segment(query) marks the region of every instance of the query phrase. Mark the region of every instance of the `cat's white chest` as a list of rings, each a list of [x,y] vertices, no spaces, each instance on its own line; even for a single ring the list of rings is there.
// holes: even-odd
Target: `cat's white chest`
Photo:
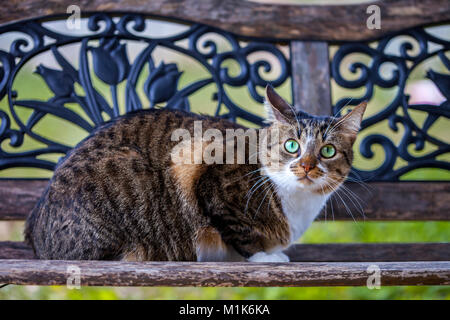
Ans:
[[[291,233],[291,243],[297,241],[311,224],[323,208],[329,196],[307,191],[307,190],[300,189],[289,192],[279,192],[279,195],[284,213],[288,220]]]

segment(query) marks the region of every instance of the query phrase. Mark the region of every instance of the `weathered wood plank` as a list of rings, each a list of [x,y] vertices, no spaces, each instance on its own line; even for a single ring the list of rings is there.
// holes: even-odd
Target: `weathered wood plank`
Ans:
[[[376,38],[392,32],[411,27],[450,20],[450,7],[447,0],[423,0],[419,1],[401,0],[390,0],[366,2],[360,4],[332,5],[309,5],[271,4],[237,0],[182,0],[83,0],[79,1],[67,0],[54,1],[40,0],[10,0],[3,2],[0,8],[0,23],[4,23],[29,18],[55,14],[65,14],[69,5],[78,5],[82,12],[97,11],[124,12],[146,13],[211,25],[243,36],[284,39],[311,40],[344,40],[363,40]],[[381,14],[381,29],[368,30],[366,23],[368,16],[367,7],[372,4],[379,6]]]
[[[382,262],[417,261],[450,261],[450,243],[338,243],[332,244],[297,244],[290,247],[286,252],[292,262],[365,262],[369,261],[373,262],[377,261]],[[30,247],[23,242],[4,241],[0,243],[0,259],[33,259],[34,255]]]
[[[324,42],[292,41],[290,46],[291,52],[292,78],[292,89],[293,99],[295,107],[300,109],[308,113],[316,115],[331,115],[331,99],[330,80],[329,63],[328,44]]]
[[[18,241],[2,241],[0,244],[0,259],[34,259],[35,257],[31,247],[24,242]]]
[[[290,247],[286,252],[291,261],[300,262],[387,262],[414,261],[450,261],[450,243],[335,243],[331,244],[297,244]]]
[[[450,182],[429,182],[375,182],[363,184],[353,183],[347,183],[346,188],[350,189],[355,195],[351,201],[352,196],[346,190],[341,188],[338,192],[340,196],[334,195],[328,203],[326,208],[319,219],[325,219],[325,212],[328,220],[333,220],[333,211],[335,220],[348,220],[383,221],[412,221],[416,220],[429,221],[450,221]],[[346,202],[348,209],[344,206],[342,199]]]
[[[70,275],[68,267],[79,267],[82,286],[238,286],[365,286],[369,276],[374,273],[366,271],[372,263],[214,263],[168,262],[146,262],[142,263],[106,261],[59,261],[37,260],[0,260],[0,283],[5,283],[27,285],[66,285]],[[450,262],[384,262],[375,264],[381,269],[381,286],[400,285],[450,285]]]
[[[327,207],[319,218],[325,221],[325,211],[327,220],[353,220],[352,214],[355,220],[363,220],[386,221],[390,220],[409,221],[415,220],[438,221],[450,221],[450,182],[402,182],[398,183],[374,182],[362,185],[355,183],[347,183],[346,187],[356,194],[364,212],[364,217],[360,212],[361,210],[357,204],[352,202],[344,195],[345,191],[339,191],[343,199],[347,199],[347,205],[351,214],[347,210],[338,196],[334,196],[328,203]],[[48,183],[46,180],[24,180],[2,179],[0,183],[0,220],[24,220],[31,210]]]
[[[48,180],[24,180],[6,179],[4,180],[0,180],[0,220],[24,220],[30,212],[45,189],[48,183]]]

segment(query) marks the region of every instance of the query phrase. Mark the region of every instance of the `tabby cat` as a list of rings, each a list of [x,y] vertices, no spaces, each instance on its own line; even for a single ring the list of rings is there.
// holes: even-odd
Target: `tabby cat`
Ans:
[[[366,106],[364,102],[342,117],[319,117],[296,111],[269,86],[265,89],[269,127],[256,130],[258,136],[266,135],[268,143],[263,157],[258,149],[258,162],[248,160],[254,155],[247,152],[244,164],[193,163],[173,162],[172,151],[179,142],[170,138],[175,129],[182,128],[193,134],[195,122],[200,120],[204,129],[214,128],[224,133],[230,129],[245,129],[224,119],[171,110],[154,109],[127,114],[101,126],[65,156],[58,165],[47,188],[26,222],[25,236],[38,258],[73,260],[116,260],[139,261],[153,260],[194,261],[254,261],[275,262],[290,261],[282,251],[300,237],[319,213],[332,193],[345,179],[351,168],[353,155],[352,149]],[[275,138],[270,134],[276,131]]]

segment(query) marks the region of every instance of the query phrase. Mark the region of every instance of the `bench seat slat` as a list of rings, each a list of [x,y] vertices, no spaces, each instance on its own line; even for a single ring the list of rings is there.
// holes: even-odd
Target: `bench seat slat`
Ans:
[[[297,262],[364,262],[369,261],[374,262],[378,261],[383,262],[416,261],[450,261],[450,243],[371,243],[367,244],[351,243],[342,243],[340,244],[297,244],[290,247],[286,252],[292,261]],[[6,241],[0,243],[0,259],[33,259],[34,255],[30,247],[23,242],[16,242]]]
[[[109,261],[5,260],[0,260],[0,283],[6,283],[26,285],[66,285],[69,274],[68,267],[79,267],[82,286],[359,286],[366,285],[369,276],[374,273],[366,271],[372,263],[302,263],[298,262],[286,263],[203,263],[181,262],[146,262],[142,263]],[[445,262],[381,262],[376,264],[381,270],[381,286],[400,285],[450,285],[450,261]]]
[[[355,183],[347,183],[347,187],[360,198],[360,202],[364,210],[364,216],[357,210],[361,210],[349,201],[348,206],[353,216],[350,215],[337,197],[332,201],[333,211],[331,209],[331,203],[328,204],[326,217],[328,221],[335,220],[356,220],[391,221],[395,220],[406,221],[418,220],[435,221],[450,221],[450,182],[373,182],[362,185]],[[47,185],[48,181],[35,179],[24,180],[12,179],[0,179],[0,220],[25,220]],[[318,219],[325,220],[325,212]]]

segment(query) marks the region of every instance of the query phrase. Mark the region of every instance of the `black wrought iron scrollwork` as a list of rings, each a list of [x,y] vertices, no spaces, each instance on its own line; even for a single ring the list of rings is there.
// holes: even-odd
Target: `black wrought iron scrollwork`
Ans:
[[[123,113],[163,104],[166,108],[190,110],[189,97],[207,86],[214,86],[215,95],[210,103],[215,115],[234,120],[240,118],[261,126],[264,119],[248,111],[227,92],[226,87],[244,87],[252,99],[261,103],[263,99],[258,90],[269,82],[276,87],[282,85],[290,76],[290,61],[275,43],[267,41],[245,41],[227,32],[199,24],[190,25],[177,34],[164,37],[152,37],[147,32],[147,17],[135,14],[120,15],[97,13],[87,19],[86,35],[61,33],[47,27],[42,19],[32,19],[0,27],[0,34],[14,33],[14,37],[8,49],[0,50],[0,101],[6,102],[7,108],[0,111],[0,170],[15,167],[31,167],[53,170],[56,164],[44,156],[67,153],[72,147],[39,134],[36,128],[47,114],[69,122],[88,133],[104,122]],[[375,145],[381,146],[384,152],[382,164],[370,171],[355,167],[352,173],[360,179],[393,181],[418,168],[437,168],[450,170],[450,164],[441,157],[450,153],[450,146],[443,137],[431,135],[430,128],[438,119],[450,119],[450,75],[450,62],[447,53],[450,48],[450,42],[433,35],[423,28],[416,28],[381,39],[375,43],[352,42],[341,44],[331,60],[331,72],[337,86],[350,89],[364,89],[363,96],[340,99],[333,107],[334,114],[340,114],[344,108],[374,98],[376,87],[396,90],[393,98],[376,113],[366,118],[362,124],[363,136],[359,151],[363,158],[371,159],[375,157]],[[48,100],[22,99],[13,84],[19,72],[32,58],[49,51],[59,67],[38,64],[35,72],[46,84],[52,95]],[[410,103],[405,87],[410,76],[423,62],[432,58],[438,58],[447,70],[426,70],[423,75],[434,83],[445,99],[440,105]],[[179,81],[187,71],[182,69],[178,63],[164,61],[154,62],[153,53],[160,47],[194,59],[206,72],[206,76],[181,86]],[[393,133],[403,130],[400,142],[394,142],[388,133],[364,134],[365,130],[385,120]],[[62,47],[79,42],[78,64],[68,61],[61,52]],[[353,54],[364,54],[369,62],[357,61],[350,64],[349,71],[353,78],[343,71],[344,61]],[[127,54],[128,41],[136,41],[145,44],[133,60]],[[109,98],[94,85],[94,76],[109,88]],[[37,141],[40,146],[31,150],[22,148],[27,137]],[[279,71],[276,79],[267,79],[263,75],[271,71],[275,62]],[[251,60],[250,55],[258,52],[269,53],[274,59],[259,58]],[[425,113],[425,120],[419,123],[411,113],[412,110]],[[118,92],[119,87],[124,89],[125,110],[121,109]],[[387,76],[381,71],[384,65],[392,65],[393,72]],[[85,115],[80,114],[69,108],[69,104],[77,104]],[[26,119],[17,112],[21,108],[31,111]],[[238,72],[227,69],[230,59],[237,66]],[[388,48],[395,42],[400,45],[397,53]],[[138,82],[144,71],[149,73],[144,82]],[[216,41],[217,36],[222,38],[228,49]],[[431,151],[424,154],[427,145],[433,147]],[[65,16],[51,18],[58,21]],[[399,158],[404,164],[398,165]]]
[[[332,76],[338,86],[349,89],[364,88],[365,92],[362,96],[354,98],[344,98],[338,101],[333,108],[334,113],[339,114],[346,105],[356,105],[365,100],[369,100],[374,97],[374,90],[376,86],[383,88],[394,88],[396,92],[392,100],[377,113],[365,119],[362,123],[362,131],[376,124],[386,120],[390,129],[394,132],[398,132],[399,126],[403,126],[403,135],[400,142],[396,144],[387,134],[368,134],[361,142],[359,151],[364,158],[369,159],[374,157],[373,146],[378,145],[384,149],[384,160],[380,166],[372,171],[353,169],[353,174],[363,180],[374,180],[395,181],[400,179],[402,175],[419,168],[437,168],[450,170],[450,162],[438,158],[450,152],[450,145],[444,141],[444,136],[437,137],[430,134],[429,129],[440,117],[450,119],[450,75],[430,70],[423,75],[432,80],[446,100],[439,105],[425,104],[411,104],[405,90],[406,84],[412,72],[427,59],[438,57],[449,72],[450,70],[450,59],[444,54],[450,50],[450,41],[439,38],[433,35],[423,28],[416,28],[384,38],[374,45],[367,43],[347,43],[340,46],[334,56],[331,65]],[[366,63],[359,61],[354,62],[349,65],[349,71],[356,78],[348,79],[348,75],[343,74],[343,60],[353,54],[362,54],[367,56],[370,61]],[[411,114],[411,109],[426,113],[426,120],[420,124]],[[432,144],[433,150],[423,155],[413,155],[409,149],[412,145],[415,152],[423,151],[426,143]],[[382,74],[381,69],[384,64],[390,64],[394,69],[389,78]],[[400,43],[398,53],[387,48],[395,42]],[[399,167],[395,166],[398,159],[402,159],[406,164]]]
[[[11,44],[9,50],[0,50],[0,100],[7,99],[8,110],[0,111],[0,170],[13,167],[32,167],[53,170],[56,163],[40,156],[50,154],[66,154],[71,147],[43,136],[34,130],[45,115],[51,115],[68,121],[89,133],[108,118],[117,117],[121,114],[118,97],[118,85],[125,81],[125,113],[147,107],[137,92],[138,80],[143,70],[148,66],[149,75],[142,87],[151,107],[165,102],[167,108],[190,110],[188,97],[208,85],[214,84],[216,93],[212,102],[216,115],[234,120],[241,118],[259,125],[263,124],[263,119],[245,110],[227,94],[224,86],[247,87],[251,97],[260,103],[264,99],[258,94],[257,87],[264,87],[270,81],[261,76],[261,71],[270,72],[273,61],[260,58],[251,62],[248,56],[256,52],[269,53],[275,57],[281,71],[276,79],[270,79],[271,85],[280,86],[290,77],[290,61],[275,44],[270,42],[243,42],[235,36],[220,30],[197,24],[192,25],[178,34],[162,38],[149,37],[146,33],[146,17],[134,14],[118,15],[98,13],[90,16],[87,25],[88,34],[83,36],[59,33],[45,26],[44,20],[34,19],[0,27],[0,34],[15,33],[20,34]],[[60,68],[56,69],[40,64],[35,71],[46,83],[53,96],[46,101],[19,99],[13,84],[18,73],[30,59],[43,52],[51,52]],[[179,79],[182,72],[177,64],[161,62],[156,65],[151,54],[158,48],[164,48],[192,58],[205,68],[208,76],[180,88]],[[78,66],[68,61],[60,51],[61,46],[80,42]],[[2,147],[4,141],[8,141],[11,148],[20,148],[27,136],[45,146],[31,151],[15,152]],[[136,40],[146,45],[132,62],[127,55],[127,40]],[[207,34],[219,35],[232,47],[228,50],[219,50],[215,40],[203,40]],[[110,100],[103,96],[93,84],[93,75],[110,88]],[[234,60],[240,68],[238,76],[231,75],[223,63],[228,60]],[[19,116],[16,108],[24,108],[32,111],[26,120]],[[66,104],[78,104],[84,112],[85,117],[68,108]],[[12,120],[17,124],[18,130],[11,126]],[[63,15],[54,19],[64,19]],[[75,87],[82,88],[82,93]],[[187,46],[180,43],[187,42]]]

